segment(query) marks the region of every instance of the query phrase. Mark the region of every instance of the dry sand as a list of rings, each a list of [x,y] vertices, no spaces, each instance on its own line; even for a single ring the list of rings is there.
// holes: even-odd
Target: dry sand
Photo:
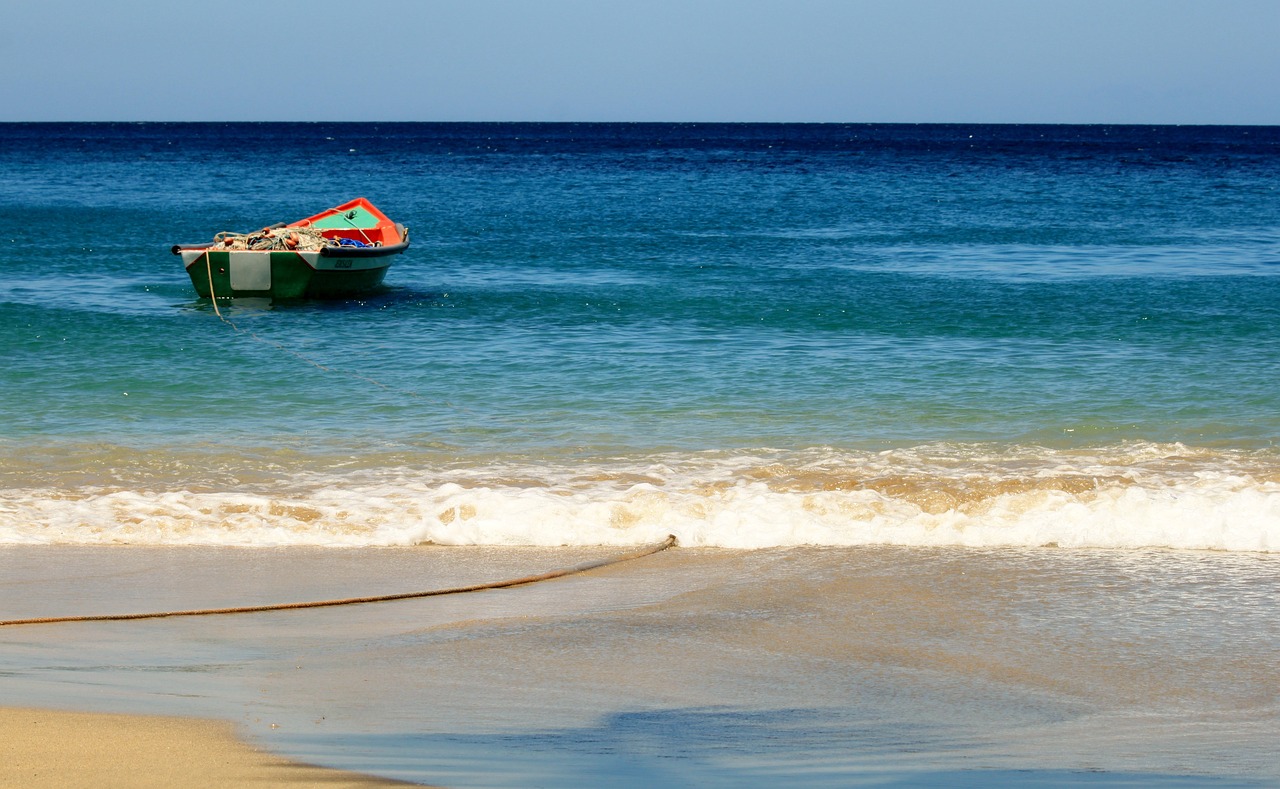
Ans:
[[[180,718],[64,712],[22,708],[0,708],[0,788],[61,789],[124,787],[134,789],[182,787],[186,789],[269,786],[341,788],[407,786],[399,782],[296,763],[257,750],[236,739],[230,723]]]

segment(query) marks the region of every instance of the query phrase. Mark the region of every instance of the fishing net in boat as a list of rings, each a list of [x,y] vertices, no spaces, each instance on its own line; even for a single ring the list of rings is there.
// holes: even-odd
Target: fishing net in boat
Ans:
[[[316,251],[326,247],[339,247],[339,240],[325,238],[318,229],[306,227],[274,227],[243,234],[226,231],[216,234],[214,240],[215,248],[238,251]]]

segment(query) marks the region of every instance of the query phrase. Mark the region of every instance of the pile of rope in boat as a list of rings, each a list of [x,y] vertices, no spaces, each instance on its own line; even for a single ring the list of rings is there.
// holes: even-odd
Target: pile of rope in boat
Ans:
[[[225,231],[216,234],[214,240],[215,248],[239,251],[273,251],[299,250],[314,251],[329,246],[336,246],[337,242],[325,238],[317,231],[311,228],[289,228],[267,228],[244,234]]]
[[[244,234],[227,231],[220,232],[214,236],[215,249],[242,251],[317,251],[326,247],[337,247],[341,243],[337,240],[324,237],[319,230],[308,227],[270,227]]]
[[[642,558],[667,550],[677,544],[677,538],[670,534],[662,543],[603,559],[584,562],[576,565],[524,577],[450,588],[329,600],[201,609],[195,609],[123,614],[73,615],[0,620],[0,627],[9,626],[77,622],[134,620],[160,618],[236,614],[364,604],[510,588],[559,578]]]

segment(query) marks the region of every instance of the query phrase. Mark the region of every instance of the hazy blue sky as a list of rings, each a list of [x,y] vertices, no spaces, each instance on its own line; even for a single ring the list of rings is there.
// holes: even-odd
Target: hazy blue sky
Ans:
[[[1280,125],[1280,0],[435,0],[233,0],[177,1],[3,0],[0,52],[0,120],[517,120],[1244,123]]]

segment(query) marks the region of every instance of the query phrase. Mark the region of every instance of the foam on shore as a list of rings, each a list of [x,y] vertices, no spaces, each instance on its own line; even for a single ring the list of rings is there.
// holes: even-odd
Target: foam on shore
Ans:
[[[873,545],[990,547],[1157,548],[1268,552],[1280,549],[1280,462],[1273,453],[1196,449],[1176,445],[1138,444],[1092,451],[946,445],[882,452],[811,451],[671,454],[584,461],[492,461],[461,464],[376,466],[348,472],[299,467],[268,481],[242,485],[141,484],[16,487],[0,491],[0,544],[121,544],[261,546],[514,545],[636,545],[677,535],[682,545],[747,549],[799,545]]]

